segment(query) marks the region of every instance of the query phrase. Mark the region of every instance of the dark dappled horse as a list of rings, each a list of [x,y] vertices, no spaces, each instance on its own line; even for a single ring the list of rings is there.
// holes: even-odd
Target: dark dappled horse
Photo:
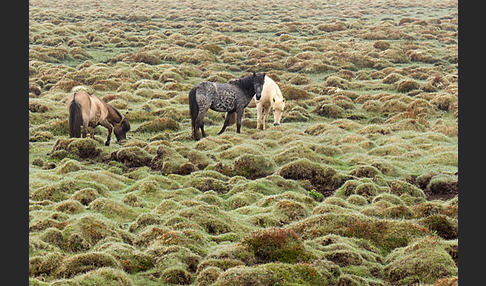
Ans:
[[[87,138],[87,128],[90,127],[90,135],[94,140],[94,127],[101,125],[108,129],[108,135],[105,144],[107,147],[110,143],[112,128],[119,143],[122,140],[126,139],[126,133],[131,129],[127,118],[122,115],[119,111],[109,104],[106,103],[93,94],[89,94],[82,90],[73,93],[67,100],[67,105],[69,112],[69,127],[70,137],[81,137],[81,133],[80,126],[82,126],[82,137]]]
[[[195,140],[200,140],[199,129],[200,129],[203,137],[205,137],[204,126],[204,117],[208,110],[211,109],[220,112],[227,112],[223,126],[219,134],[223,133],[226,128],[230,123],[231,118],[236,112],[237,120],[236,118],[237,133],[240,133],[241,125],[241,120],[245,109],[255,94],[258,101],[260,98],[263,87],[265,74],[257,73],[252,74],[223,84],[206,81],[201,82],[194,86],[189,93],[189,106],[191,118],[193,136]]]

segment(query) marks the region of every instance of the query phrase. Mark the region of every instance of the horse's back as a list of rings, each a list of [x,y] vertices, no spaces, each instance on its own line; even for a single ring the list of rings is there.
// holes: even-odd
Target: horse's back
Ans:
[[[238,93],[240,92],[237,87],[231,84],[225,83],[217,83],[208,81],[204,81],[199,83],[195,86],[196,90],[196,97],[198,102],[204,101],[210,103],[225,102],[229,103],[234,101],[237,97]]]
[[[201,106],[211,103],[214,96],[216,92],[215,88],[212,82],[207,81],[203,81],[195,85],[193,89],[195,89],[195,96],[197,104]]]
[[[205,81],[198,83],[195,87],[195,88],[204,90],[206,93],[211,94],[221,94],[225,92],[226,91],[236,91],[237,89],[234,85],[227,83],[221,83],[206,81]]]
[[[265,89],[265,84],[268,84],[268,88],[272,91],[272,95],[276,98],[280,98],[283,99],[283,96],[279,87],[277,83],[270,78],[271,77],[266,76],[265,81],[264,87]]]
[[[106,105],[100,98],[95,95],[89,95],[86,91],[82,90],[74,93],[69,97],[67,102],[68,108],[73,100],[80,105],[84,120],[86,120],[92,125],[96,125],[106,118],[108,111],[105,105]]]

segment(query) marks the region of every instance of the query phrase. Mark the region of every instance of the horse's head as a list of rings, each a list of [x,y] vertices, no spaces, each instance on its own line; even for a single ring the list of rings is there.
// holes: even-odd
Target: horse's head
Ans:
[[[253,75],[254,91],[255,89],[256,100],[260,100],[262,91],[263,89],[265,74],[266,73],[260,74],[262,73],[255,73],[254,71]]]
[[[114,133],[116,137],[118,142],[119,142],[126,139],[126,134],[130,129],[130,125],[127,118],[125,116],[122,121],[114,126]]]
[[[273,102],[272,107],[274,119],[274,124],[275,126],[280,125],[280,122],[284,108],[285,108],[285,99],[281,98],[273,98]]]

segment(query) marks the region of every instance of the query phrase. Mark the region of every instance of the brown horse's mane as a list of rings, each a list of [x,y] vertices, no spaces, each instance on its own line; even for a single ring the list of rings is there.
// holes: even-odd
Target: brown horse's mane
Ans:
[[[109,118],[107,119],[113,123],[120,123],[123,119],[124,118],[122,114],[115,108],[111,105],[107,103],[105,104],[107,105],[109,112]]]

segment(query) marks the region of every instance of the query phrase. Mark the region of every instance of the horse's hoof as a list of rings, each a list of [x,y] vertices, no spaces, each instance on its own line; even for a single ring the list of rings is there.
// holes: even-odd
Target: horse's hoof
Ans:
[[[105,146],[109,146],[110,144],[110,142],[105,142]]]

